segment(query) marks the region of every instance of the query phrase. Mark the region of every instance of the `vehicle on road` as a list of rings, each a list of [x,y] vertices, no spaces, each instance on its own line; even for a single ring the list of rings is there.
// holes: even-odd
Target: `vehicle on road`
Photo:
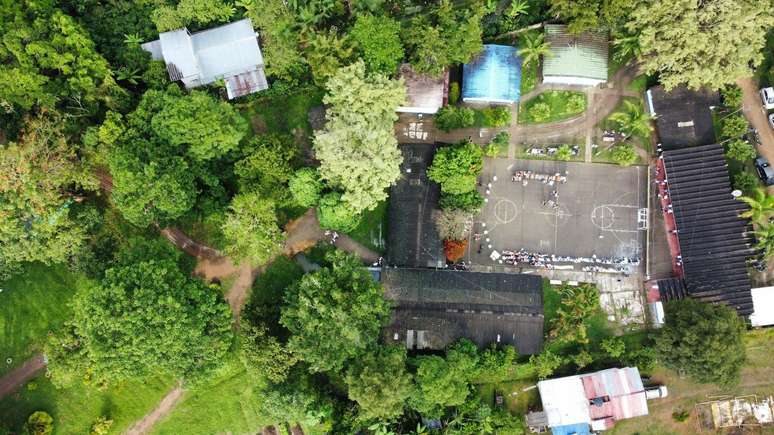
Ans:
[[[773,129],[774,127],[774,113],[772,113],[768,115],[768,120]]]
[[[649,400],[653,399],[664,398],[668,396],[668,390],[666,386],[663,385],[659,386],[655,386],[645,389],[646,399]]]
[[[774,109],[774,87],[768,87],[766,88],[762,88],[759,92],[765,109],[768,110]]]
[[[764,157],[759,157],[755,159],[754,164],[759,177],[764,183],[768,186],[774,185],[774,170],[769,163]]]

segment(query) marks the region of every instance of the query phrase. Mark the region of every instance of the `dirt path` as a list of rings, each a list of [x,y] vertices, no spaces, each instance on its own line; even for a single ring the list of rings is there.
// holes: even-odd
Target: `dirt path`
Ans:
[[[27,382],[36,376],[40,371],[46,367],[46,363],[45,358],[42,354],[38,354],[25,361],[22,365],[14,369],[0,378],[0,399],[15,391]]]
[[[770,162],[774,162],[774,130],[768,122],[767,117],[767,113],[762,104],[757,83],[753,78],[743,78],[736,81],[743,93],[742,111],[752,126],[758,130],[761,143],[758,147],[758,153]],[[769,193],[774,194],[774,186],[769,187]]]
[[[149,433],[153,426],[171,412],[180,400],[184,392],[182,387],[179,382],[178,385],[166,394],[166,395],[154,409],[131,427],[124,432],[124,435],[143,435]]]

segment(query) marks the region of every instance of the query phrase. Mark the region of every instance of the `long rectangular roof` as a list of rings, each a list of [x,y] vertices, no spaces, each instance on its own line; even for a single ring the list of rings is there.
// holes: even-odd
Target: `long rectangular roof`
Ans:
[[[403,157],[401,168],[401,177],[391,189],[388,210],[389,224],[387,254],[388,265],[415,267],[444,267],[445,258],[441,241],[435,227],[434,217],[438,209],[438,202],[440,195],[440,188],[438,184],[429,180],[426,172],[433,159],[436,148],[434,144],[403,144],[399,146]]]
[[[747,269],[747,260],[755,254],[749,221],[738,216],[747,208],[744,203],[733,198],[723,147],[719,145],[707,145],[663,152],[667,182],[673,207],[682,258],[686,291],[691,296],[706,302],[722,302],[734,308],[742,315],[749,315],[753,309],[750,280]]]
[[[210,83],[223,77],[237,75],[256,70],[263,65],[263,61],[256,34],[249,19],[244,19],[221,26],[195,33],[191,35],[193,47],[199,62],[201,79],[202,83]]]
[[[545,32],[545,40],[549,43],[552,55],[545,56],[543,60],[543,76],[574,77],[603,81],[607,81],[609,51],[608,36],[606,31],[589,31],[578,34],[569,33],[566,25],[547,24],[544,26]]]
[[[514,345],[521,354],[538,353],[542,344],[543,332],[542,279],[538,276],[530,275],[407,268],[396,268],[386,267],[381,275],[387,298],[396,302],[391,323],[384,331],[389,341],[404,341],[410,331],[422,331],[424,343],[419,343],[418,348],[442,349],[460,338],[467,338],[483,347],[491,343]]]
[[[649,89],[646,94],[646,107],[651,115],[655,117],[656,128],[659,140],[664,150],[669,150],[700,145],[713,144],[715,140],[711,107],[720,105],[719,92],[707,89],[692,90],[684,86],[679,86],[668,92],[661,86],[656,86]]]
[[[505,103],[514,103],[520,100],[521,66],[521,59],[515,47],[489,44],[484,46],[482,51],[469,62],[463,65],[463,74],[462,97],[463,101],[476,102]]]

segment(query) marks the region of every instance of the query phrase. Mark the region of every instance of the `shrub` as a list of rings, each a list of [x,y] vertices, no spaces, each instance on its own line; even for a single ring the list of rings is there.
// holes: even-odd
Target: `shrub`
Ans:
[[[634,147],[630,144],[621,144],[614,147],[611,152],[611,159],[615,162],[622,166],[628,166],[632,164],[636,161],[637,157]]]
[[[562,144],[558,149],[554,157],[558,160],[567,161],[571,159],[572,157],[572,151],[571,147],[567,144]]]
[[[484,126],[491,127],[501,127],[508,126],[511,121],[511,114],[509,108],[502,106],[497,107],[487,108],[481,110]]]
[[[475,113],[472,109],[465,107],[459,107],[450,105],[442,108],[436,113],[434,120],[436,127],[443,131],[447,132],[453,129],[464,128],[473,126],[475,122]]]
[[[690,413],[686,410],[681,408],[677,410],[672,413],[672,417],[675,421],[679,422],[683,422],[687,420],[690,416]]]
[[[460,96],[460,87],[458,82],[452,82],[450,85],[448,97],[448,104],[452,105],[456,104],[459,100]]]
[[[440,208],[443,210],[459,209],[469,212],[479,212],[482,206],[483,206],[484,200],[481,194],[477,190],[472,191],[460,194],[443,194],[439,202]]]
[[[593,362],[593,358],[589,352],[584,349],[579,352],[571,357],[572,362],[580,369],[584,368]]]
[[[318,203],[323,186],[318,174],[314,168],[301,168],[295,172],[289,181],[289,190],[294,200],[299,206],[306,207],[310,207],[314,206]]]
[[[742,172],[735,175],[733,179],[733,185],[735,189],[739,189],[746,193],[752,193],[758,184],[758,180],[755,174],[748,172]]]
[[[555,371],[558,368],[563,364],[564,360],[562,357],[553,353],[549,350],[545,350],[538,355],[532,355],[529,361],[535,366],[539,379],[545,379],[552,375]]]
[[[601,346],[604,351],[612,358],[616,359],[622,356],[626,350],[625,344],[623,340],[619,337],[611,337],[602,341]]]
[[[108,417],[100,416],[92,426],[91,430],[90,435],[107,435],[114,422],[113,420],[106,418]]]
[[[538,102],[528,109],[528,115],[533,121],[537,122],[541,122],[545,121],[549,119],[551,115],[551,108],[549,104],[544,102]]]
[[[516,350],[513,346],[505,346],[500,350],[493,344],[481,353],[479,360],[479,377],[486,377],[487,382],[499,382],[507,379],[511,371],[518,356]]]
[[[464,255],[468,242],[467,240],[444,240],[443,244],[444,246],[444,252],[446,257],[449,262],[455,263],[465,256]]]
[[[742,107],[743,96],[742,91],[740,87],[736,85],[729,85],[721,91],[724,106],[731,109],[736,109]]]
[[[28,435],[49,435],[53,433],[54,426],[53,425],[53,418],[47,413],[43,411],[36,411],[30,415],[26,423],[25,428]]]
[[[341,193],[337,192],[332,192],[322,197],[319,202],[318,213],[318,218],[321,228],[345,232],[352,231],[360,222],[361,216],[353,213],[341,199]]]
[[[748,142],[740,139],[736,139],[729,142],[726,147],[726,157],[739,161],[744,161],[751,160],[755,158],[757,153],[753,146]]]
[[[723,138],[730,139],[734,139],[742,137],[747,132],[748,126],[747,120],[741,115],[729,115],[721,121],[721,134]]]
[[[573,94],[568,97],[566,104],[566,109],[568,113],[578,113],[583,112],[586,108],[586,99],[585,95],[581,94]]]

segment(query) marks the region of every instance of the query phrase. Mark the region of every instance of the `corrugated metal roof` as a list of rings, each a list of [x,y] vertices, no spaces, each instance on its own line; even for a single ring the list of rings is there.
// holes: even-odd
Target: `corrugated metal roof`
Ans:
[[[228,98],[231,99],[257,92],[268,88],[268,83],[262,67],[259,67],[258,69],[238,75],[227,77],[225,82]]]
[[[196,77],[199,75],[199,67],[196,57],[194,53],[190,35],[186,29],[179,29],[160,34],[160,44],[163,57],[171,76],[172,80],[177,80]],[[173,74],[179,74],[179,77],[173,77]]]
[[[751,325],[755,327],[773,325],[774,325],[774,287],[764,287],[760,288],[755,288],[751,290],[753,302],[753,312],[750,316]]]
[[[483,50],[470,62],[463,65],[463,82],[462,97],[463,101],[505,103],[516,103],[520,97],[521,65],[521,59],[518,55],[516,48],[507,45],[484,45]]]
[[[543,60],[543,77],[575,77],[603,81],[607,81],[609,48],[607,32],[601,31],[589,31],[577,35],[570,33],[565,25],[545,24],[545,39],[550,45],[553,56],[546,56]]]
[[[582,382],[578,376],[570,376],[568,377],[560,378],[541,381],[537,384],[543,406],[543,409],[546,414],[549,427],[558,427],[582,423],[589,424],[591,421],[588,404],[588,400],[585,396]]]

